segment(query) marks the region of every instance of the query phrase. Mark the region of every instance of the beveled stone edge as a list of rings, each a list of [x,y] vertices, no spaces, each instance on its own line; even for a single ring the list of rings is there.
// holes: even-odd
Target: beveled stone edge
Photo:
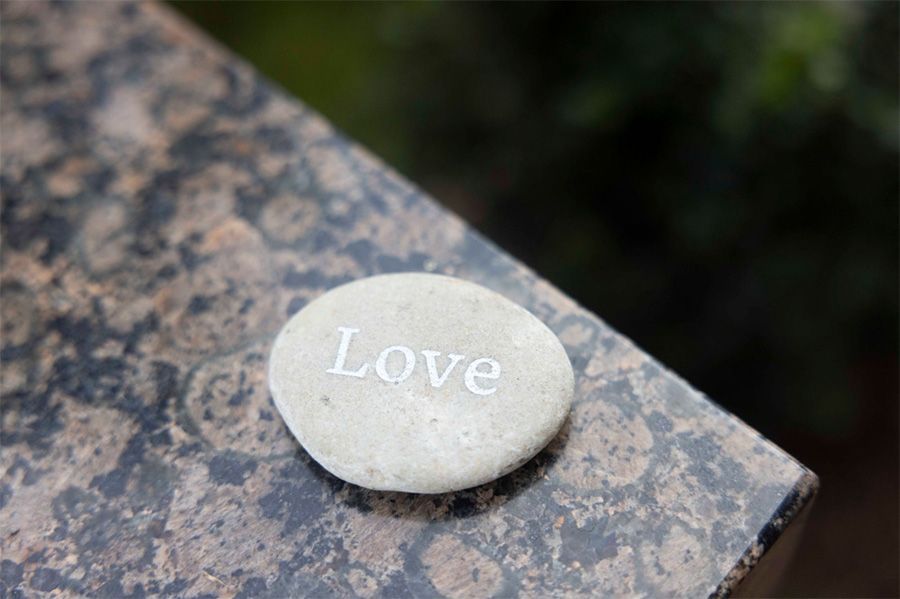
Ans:
[[[731,596],[776,543],[783,535],[791,523],[795,521],[804,509],[811,509],[811,505],[820,487],[819,479],[817,475],[800,464],[804,471],[788,495],[782,502],[756,537],[722,581],[710,595],[711,598],[722,598]]]

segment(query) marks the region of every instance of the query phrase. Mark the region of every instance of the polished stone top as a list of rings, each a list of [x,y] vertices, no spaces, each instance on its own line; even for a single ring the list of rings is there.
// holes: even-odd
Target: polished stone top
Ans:
[[[163,7],[155,4],[2,2],[0,121],[2,162],[2,454],[0,458],[0,594],[62,593],[99,596],[389,596],[723,595],[730,592],[814,493],[815,476],[521,264],[508,257],[301,104],[279,91]],[[468,491],[433,496],[367,491],[331,476],[306,455],[276,413],[266,385],[266,362],[273,338],[287,317],[332,287],[367,275],[404,271],[437,272],[477,282],[528,308],[559,335],[576,372],[575,399],[570,417],[548,449],[508,476]]]

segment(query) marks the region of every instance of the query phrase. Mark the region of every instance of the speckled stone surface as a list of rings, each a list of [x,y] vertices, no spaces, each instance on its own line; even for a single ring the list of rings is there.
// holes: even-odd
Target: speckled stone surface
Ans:
[[[3,2],[2,9],[2,93],[0,100],[2,167],[2,454],[0,468],[0,591],[3,595],[174,596],[407,596],[718,595],[729,594],[815,491],[814,475],[679,379],[591,314],[488,243],[307,109],[258,78],[255,73],[164,9],[153,4]],[[422,270],[456,275],[493,289],[531,310],[561,337],[576,372],[573,410],[559,437],[530,463],[498,481],[468,491],[432,496],[365,491],[336,479],[310,460],[277,417],[266,388],[266,357],[275,334],[288,315],[337,284],[375,273]]]

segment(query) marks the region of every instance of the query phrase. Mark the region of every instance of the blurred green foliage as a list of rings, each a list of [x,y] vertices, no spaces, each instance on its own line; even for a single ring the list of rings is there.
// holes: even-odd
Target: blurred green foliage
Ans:
[[[175,5],[255,65],[495,240],[699,387],[806,460],[827,479],[836,453],[868,447],[847,469],[883,451],[879,468],[889,473],[878,492],[896,503],[898,276],[898,4],[894,2],[824,3],[358,3],[190,3]],[[848,592],[896,593],[896,544],[888,539],[876,552],[887,568],[864,565]],[[896,531],[896,516],[883,509],[871,525]],[[804,586],[805,592],[839,592],[839,581],[826,588]]]

